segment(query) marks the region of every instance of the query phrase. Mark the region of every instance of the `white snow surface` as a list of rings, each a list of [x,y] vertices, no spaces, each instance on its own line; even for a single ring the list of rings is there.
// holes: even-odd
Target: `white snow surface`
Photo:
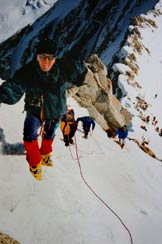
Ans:
[[[139,149],[136,144],[128,140],[123,151],[113,139],[109,139],[97,124],[94,131],[87,140],[83,139],[80,131],[76,131],[75,145],[68,147],[64,146],[60,129],[57,130],[53,148],[53,153],[52,157],[55,163],[53,168],[43,167],[43,179],[39,182],[34,179],[30,173],[24,156],[0,155],[0,231],[10,235],[22,244],[103,244],[147,244],[161,244],[162,220],[162,196],[161,192],[162,180],[162,163],[152,158]],[[162,138],[155,132],[155,128],[150,121],[147,125],[147,133],[140,128],[141,122],[136,111],[133,106],[137,95],[143,96],[150,105],[145,115],[156,116],[158,120],[158,126],[162,128],[162,115],[161,111],[162,95],[161,79],[162,75],[162,47],[161,43],[162,31],[162,15],[157,16],[150,14],[150,18],[154,19],[158,27],[154,28],[147,26],[141,29],[142,43],[149,49],[150,54],[144,51],[141,55],[136,54],[139,71],[136,79],[142,85],[141,89],[134,88],[127,83],[127,79],[121,65],[115,67],[120,67],[121,73],[119,80],[127,95],[122,101],[123,106],[127,105],[134,115],[133,122],[133,131],[129,132],[129,136],[140,140],[143,136],[149,139],[149,145],[159,158],[162,158]],[[5,138],[8,143],[22,142],[23,123],[25,116],[23,112],[24,101],[22,100],[13,106],[2,104],[0,108],[0,127],[4,130]],[[87,115],[87,111],[79,106],[73,99],[69,97],[68,102],[75,111],[77,117]],[[161,10],[162,6],[161,2],[156,6]],[[12,7],[19,1],[12,1]],[[51,4],[53,1],[45,1]]]
[[[15,33],[20,30],[24,27],[30,24],[31,24],[43,14],[57,2],[57,0],[11,0],[13,1],[7,0],[0,0],[0,42],[1,42],[5,40]]]

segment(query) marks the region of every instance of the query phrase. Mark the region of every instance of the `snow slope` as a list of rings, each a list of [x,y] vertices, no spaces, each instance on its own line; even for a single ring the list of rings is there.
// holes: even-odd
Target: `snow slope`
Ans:
[[[0,11],[0,42],[1,42],[5,40],[18,31],[29,24],[31,24],[42,15],[58,1],[56,0],[16,0],[12,1],[8,0],[3,1],[1,0],[0,2],[1,6]]]
[[[0,156],[0,163],[1,167],[0,176],[0,230],[12,236],[20,242],[24,244],[32,243],[36,244],[55,243],[61,244],[92,243],[121,243],[119,244],[131,243],[129,234],[123,225],[119,220],[111,211],[84,183],[80,174],[79,164],[81,164],[82,172],[85,179],[89,185],[95,192],[122,220],[131,233],[134,243],[145,244],[159,243],[161,236],[161,215],[162,207],[161,203],[162,199],[161,193],[162,175],[161,163],[153,159],[141,151],[131,142],[127,141],[126,148],[121,150],[118,145],[106,137],[105,133],[97,126],[93,134],[87,140],[83,140],[81,132],[77,131],[76,136],[76,146],[66,148],[61,140],[62,136],[59,128],[55,140],[53,158],[55,162],[55,168],[43,168],[43,180],[39,183],[31,176],[24,156]],[[0,116],[6,120],[0,123],[3,128],[6,136],[6,141],[11,142],[21,141],[22,133],[22,127],[24,116],[20,114],[22,107],[22,102],[13,106],[1,105]],[[76,117],[85,115],[86,111],[78,106],[71,98],[67,102],[76,110]],[[11,113],[14,114],[11,122]]]

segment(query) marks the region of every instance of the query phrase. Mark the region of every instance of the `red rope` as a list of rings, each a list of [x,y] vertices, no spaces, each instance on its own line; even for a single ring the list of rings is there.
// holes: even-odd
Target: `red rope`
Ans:
[[[75,147],[76,155],[76,159],[78,163],[79,168],[81,177],[83,181],[85,184],[96,197],[102,202],[105,206],[106,207],[114,214],[121,223],[128,233],[129,235],[131,244],[133,244],[133,240],[132,235],[130,231],[123,221],[117,213],[102,199],[93,189],[88,183],[85,178],[83,174],[81,164],[79,158],[77,145],[76,141],[76,137],[74,135],[75,141]],[[72,154],[71,150],[70,150],[72,158],[74,159],[73,155]]]

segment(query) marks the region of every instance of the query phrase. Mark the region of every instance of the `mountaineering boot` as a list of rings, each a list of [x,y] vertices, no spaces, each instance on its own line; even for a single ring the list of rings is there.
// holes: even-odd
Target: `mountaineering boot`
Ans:
[[[29,167],[30,171],[36,180],[41,180],[42,174],[42,166],[40,162],[41,162],[41,157],[39,149],[38,141],[37,139],[35,140],[30,142],[26,141],[24,141],[24,146],[26,150],[26,160],[28,161],[29,165]]]
[[[88,136],[86,135],[83,136],[84,139],[88,139]]]
[[[124,148],[124,144],[123,144],[120,145],[122,150]]]
[[[69,142],[70,144],[74,144],[74,142],[72,138],[69,138]]]
[[[47,154],[42,154],[41,157],[41,163],[44,167],[45,166],[53,167],[53,162],[51,158],[51,155],[53,154],[49,153]]]
[[[38,165],[34,166],[28,166],[30,167],[30,171],[36,180],[41,180],[42,176],[42,166],[40,162]]]

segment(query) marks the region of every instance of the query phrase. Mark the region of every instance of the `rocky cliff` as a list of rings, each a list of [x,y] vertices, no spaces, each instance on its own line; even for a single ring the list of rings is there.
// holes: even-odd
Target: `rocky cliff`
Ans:
[[[88,72],[85,78],[84,84],[80,87],[75,87],[72,85],[68,88],[67,96],[73,96],[76,101],[82,106],[86,108],[91,116],[95,119],[98,124],[106,131],[110,128],[114,130],[118,128],[123,126],[124,124],[128,124],[131,120],[131,116],[126,109],[122,108],[120,103],[117,99],[113,94],[112,89],[112,84],[111,80],[107,76],[107,71],[106,67],[100,59],[95,53],[88,60],[86,64],[88,68]]]

